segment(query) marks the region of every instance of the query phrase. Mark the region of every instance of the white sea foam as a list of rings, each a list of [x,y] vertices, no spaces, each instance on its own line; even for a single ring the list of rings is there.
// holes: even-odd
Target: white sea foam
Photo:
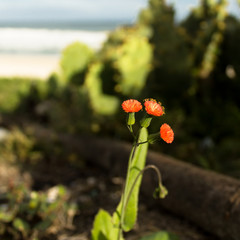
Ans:
[[[0,28],[0,53],[21,53],[19,54],[32,53],[34,54],[39,53],[58,54],[69,44],[75,41],[79,41],[83,43],[96,50],[100,48],[104,41],[106,40],[108,33],[107,31],[93,31],[71,30],[51,29],[17,28]]]

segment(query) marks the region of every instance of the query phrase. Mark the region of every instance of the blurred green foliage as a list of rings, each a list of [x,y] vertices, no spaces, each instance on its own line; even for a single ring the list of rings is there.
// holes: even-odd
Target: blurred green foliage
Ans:
[[[100,75],[102,71],[103,66],[101,63],[97,62],[91,66],[86,77],[85,82],[85,88],[87,89],[92,108],[97,113],[99,113],[105,115],[113,115],[116,111],[117,108],[119,104],[119,100],[116,97],[105,94],[103,94],[102,87],[102,81],[100,77]]]
[[[107,40],[99,51],[95,53],[83,44],[74,43],[65,49],[62,56],[60,73],[52,75],[47,82],[47,90],[42,94],[35,85],[19,106],[18,113],[25,112],[30,112],[33,119],[47,124],[56,129],[73,133],[81,133],[85,132],[127,139],[123,116],[120,105],[123,100],[130,98],[142,99],[152,97],[162,102],[168,113],[158,121],[166,121],[170,123],[175,132],[175,142],[171,146],[165,145],[159,145],[157,149],[183,160],[188,161],[203,167],[227,173],[240,178],[240,166],[238,145],[240,136],[240,57],[240,20],[228,14],[226,0],[215,1],[203,0],[181,21],[176,21],[174,7],[163,0],[149,0],[148,6],[140,12],[137,22],[133,25],[120,27],[110,33]],[[159,131],[157,121],[151,125],[150,131]]]
[[[59,165],[60,156],[63,162],[69,162],[73,154],[62,150],[56,140],[50,145],[35,139],[32,135],[32,129],[27,129],[24,131],[16,127],[12,127],[12,129],[6,130],[1,129],[0,148],[0,170],[6,174],[1,176],[0,203],[0,234],[2,239],[11,240],[32,240],[43,239],[50,235],[54,236],[64,229],[72,227],[72,222],[77,210],[76,204],[70,203],[69,196],[65,187],[60,185],[49,188],[41,186],[42,191],[31,190],[30,186],[34,181],[34,189],[39,184],[34,178],[33,174],[34,170],[39,172],[40,166],[45,163],[49,165],[49,161],[53,162],[57,157]],[[48,181],[48,184],[53,185],[52,181]],[[47,175],[42,177],[45,179]]]
[[[128,38],[126,42],[120,47],[117,53],[116,60],[113,66],[119,71],[120,75],[117,80],[118,84],[116,87],[116,90],[127,96],[133,97],[138,96],[141,92],[146,83],[148,73],[149,73],[151,65],[152,53],[152,48],[147,39],[143,38],[140,38],[137,36]]]
[[[9,186],[8,190],[5,194],[1,194],[0,199],[0,232],[1,238],[7,240],[36,239],[42,239],[51,232],[51,227],[54,226],[55,230],[65,228],[69,222],[69,217],[68,212],[75,208],[71,205],[66,203],[67,196],[65,188],[61,185],[50,188],[47,192],[41,192],[31,191],[21,184],[16,186]]]
[[[27,163],[35,164],[40,158],[40,153],[36,151],[34,151],[34,146],[35,142],[33,138],[29,136],[28,136],[19,129],[15,127],[10,131],[5,133],[5,135],[0,141],[0,161],[3,162],[8,162],[14,164],[23,164],[29,162]]]
[[[40,89],[45,87],[42,85],[46,85],[43,82],[36,79],[16,78],[11,78],[1,77],[0,80],[0,112],[4,113],[11,112],[18,106],[20,100],[22,100],[22,97],[28,95],[32,84],[37,84]]]
[[[79,80],[79,78],[84,77],[81,75],[85,72],[88,65],[91,61],[94,55],[93,56],[93,51],[87,46],[86,45],[79,42],[75,42],[65,48],[62,53],[62,56],[60,64],[62,72],[62,76],[59,78],[62,78],[65,83],[69,80],[75,81],[74,80],[80,81]]]

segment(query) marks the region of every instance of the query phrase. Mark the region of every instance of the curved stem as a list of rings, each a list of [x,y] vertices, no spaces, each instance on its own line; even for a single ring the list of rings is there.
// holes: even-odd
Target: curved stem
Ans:
[[[140,176],[143,175],[143,174],[146,170],[151,169],[155,170],[155,171],[157,174],[159,186],[161,184],[162,180],[161,174],[158,168],[154,165],[149,165],[147,166],[139,172],[133,183],[129,192],[127,196],[126,201],[123,207],[124,212],[126,211],[127,205],[128,203],[135,186]]]
[[[120,240],[122,233],[122,226],[124,218],[124,214],[122,214],[126,211],[127,205],[130,199],[132,193],[137,182],[140,177],[146,170],[151,169],[155,170],[156,174],[157,172],[158,182],[159,186],[162,182],[162,179],[161,174],[158,168],[154,165],[149,165],[147,166],[139,172],[133,183],[129,192],[127,196],[126,201],[124,196],[123,203],[121,212],[120,227],[118,234],[118,240]],[[135,147],[137,147],[136,144]]]

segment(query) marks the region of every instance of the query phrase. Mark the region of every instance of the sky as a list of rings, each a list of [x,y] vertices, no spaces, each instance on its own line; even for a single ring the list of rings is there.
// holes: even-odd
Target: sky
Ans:
[[[52,20],[73,20],[77,19],[82,20],[125,20],[130,22],[135,20],[140,10],[141,9],[147,6],[148,0],[98,0],[0,0],[0,21],[17,21],[21,20],[25,21]],[[183,18],[191,8],[197,5],[199,0],[167,0],[167,2],[173,3],[176,8],[177,18]],[[230,10],[239,16],[240,16],[239,6],[237,4],[237,0],[229,0],[230,4]]]

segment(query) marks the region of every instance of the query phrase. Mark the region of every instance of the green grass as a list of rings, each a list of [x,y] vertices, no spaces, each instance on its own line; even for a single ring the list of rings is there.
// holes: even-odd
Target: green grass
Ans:
[[[18,78],[8,78],[0,77],[0,112],[5,113],[7,113],[12,111],[18,106],[19,102],[21,99],[21,97],[26,96],[29,92],[30,88],[33,83],[39,85],[40,89],[41,88],[47,84],[43,81],[40,81],[36,79]]]

